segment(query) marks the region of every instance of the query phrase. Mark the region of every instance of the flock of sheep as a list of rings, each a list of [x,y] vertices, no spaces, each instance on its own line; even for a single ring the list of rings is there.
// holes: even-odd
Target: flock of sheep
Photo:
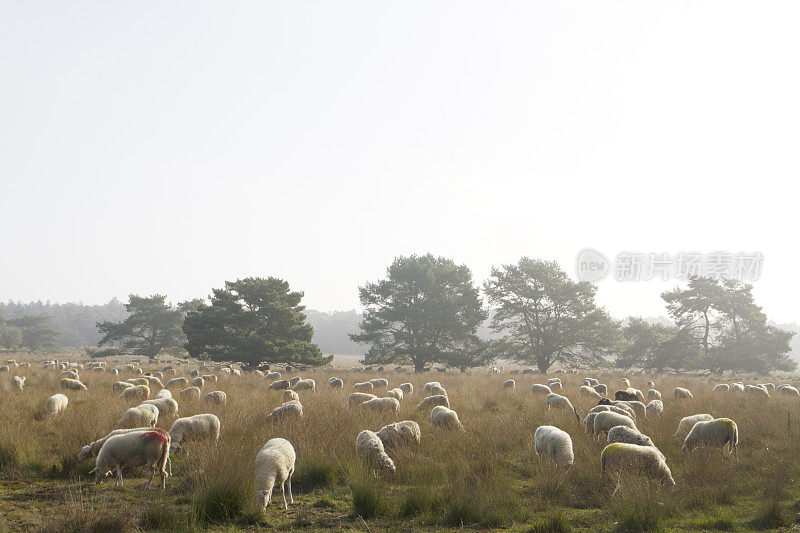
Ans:
[[[228,399],[223,391],[201,392],[206,384],[217,382],[217,374],[201,374],[207,367],[192,371],[188,377],[174,377],[163,383],[167,376],[177,373],[173,366],[164,366],[160,372],[144,372],[137,363],[108,369],[103,362],[80,364],[47,360],[42,367],[59,373],[61,393],[52,395],[46,402],[46,412],[55,417],[69,407],[68,393],[88,391],[78,372],[130,373],[134,377],[113,382],[112,390],[121,400],[140,403],[125,410],[115,427],[108,434],[84,446],[77,455],[80,462],[95,459],[95,482],[99,483],[110,474],[115,474],[115,486],[123,484],[122,468],[143,467],[149,470],[147,490],[157,472],[163,489],[172,473],[170,455],[186,449],[190,442],[216,443],[221,431],[220,419],[210,412],[176,419],[168,432],[155,427],[159,417],[177,418],[179,406],[171,390],[175,390],[177,398],[202,398],[210,405],[224,405]],[[564,392],[561,378],[555,377],[531,386],[534,396],[543,397],[548,411],[564,411],[575,416],[588,434],[608,441],[600,456],[600,477],[614,480],[619,490],[622,475],[641,476],[672,486],[675,482],[665,457],[650,438],[638,429],[636,421],[660,416],[664,411],[661,392],[649,381],[646,394],[632,387],[628,379],[623,380],[613,399],[607,397],[610,388],[593,378],[585,378],[576,392],[579,397],[598,402],[583,419]],[[281,486],[284,510],[292,502],[291,479],[295,468],[296,454],[293,445],[284,438],[273,438],[268,441],[255,457],[253,496],[262,511],[266,508],[277,485]],[[385,425],[377,431],[365,429],[357,435],[355,453],[372,470],[393,475],[397,469],[390,455],[393,449],[418,445],[422,438],[420,425],[411,419]],[[739,429],[733,420],[698,414],[682,418],[673,437],[683,443],[682,451],[690,453],[697,447],[727,448],[738,457]],[[414,396],[414,386],[407,382],[390,389],[388,379],[376,378],[354,384],[346,400],[348,408],[361,412],[397,414],[401,403]],[[269,384],[267,390],[280,391],[283,403],[268,415],[273,422],[303,418],[302,395],[317,391],[316,380],[299,378],[283,379],[280,372],[256,372]],[[456,411],[451,409],[448,393],[438,381],[425,383],[414,412],[428,415],[433,426],[444,430],[465,431]],[[536,455],[568,471],[574,462],[572,439],[567,431],[551,425],[542,425],[534,431],[534,447]],[[777,387],[771,384],[751,385],[736,383],[715,385],[713,392],[727,394],[739,393],[768,397],[775,393],[800,397],[800,392],[789,384]],[[25,376],[15,375],[9,380],[12,390],[22,393],[25,388]],[[692,392],[678,386],[672,391],[676,401],[692,399]],[[0,371],[23,370],[31,364],[9,360]],[[344,389],[344,380],[332,376],[325,386],[333,390]],[[241,370],[222,365],[217,371],[233,376],[241,374]],[[510,379],[502,383],[503,390],[516,389],[516,381]]]

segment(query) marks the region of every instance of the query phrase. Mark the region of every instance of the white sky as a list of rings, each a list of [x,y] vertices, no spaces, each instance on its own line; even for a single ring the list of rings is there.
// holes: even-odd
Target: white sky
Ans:
[[[800,163],[800,39],[798,2],[467,2],[109,2],[0,2],[0,299],[100,302],[132,293],[166,293],[174,301],[205,295],[228,279],[251,275],[284,277],[306,294],[305,304],[322,311],[357,307],[357,285],[380,278],[395,255],[431,252],[468,264],[481,282],[493,265],[515,261],[523,255],[557,260],[573,275],[575,254],[588,245],[604,252],[761,251],[766,261],[755,295],[772,319],[798,321],[795,269],[799,264],[796,185]],[[622,283],[609,280],[599,284],[599,301],[617,316],[665,314],[658,293],[675,283]]]

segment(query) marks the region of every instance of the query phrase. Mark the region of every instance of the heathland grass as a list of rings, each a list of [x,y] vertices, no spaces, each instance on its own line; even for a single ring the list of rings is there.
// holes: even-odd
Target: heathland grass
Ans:
[[[166,490],[143,491],[144,471],[126,472],[124,488],[115,489],[111,480],[97,486],[88,474],[94,462],[76,463],[78,449],[112,430],[128,405],[111,393],[112,375],[84,370],[81,376],[89,392],[65,392],[71,401],[67,410],[56,417],[44,414],[45,399],[59,391],[58,373],[35,364],[0,376],[0,530],[85,531],[287,529],[378,530],[446,530],[464,528],[538,532],[603,531],[749,531],[794,527],[800,510],[800,462],[797,457],[800,416],[800,399],[778,396],[766,401],[737,394],[712,395],[713,379],[687,376],[630,376],[634,386],[645,391],[651,378],[664,396],[665,413],[657,419],[637,422],[666,455],[678,486],[671,490],[632,478],[611,498],[613,488],[599,479],[599,458],[604,444],[586,435],[571,413],[548,413],[543,397],[531,394],[530,384],[546,381],[544,376],[516,374],[516,390],[502,390],[500,384],[510,376],[483,372],[410,375],[392,372],[351,374],[338,370],[302,371],[301,376],[317,379],[318,392],[300,392],[305,414],[303,420],[276,424],[267,421],[267,414],[280,403],[280,393],[266,390],[267,383],[254,375],[220,377],[219,383],[207,383],[204,392],[223,389],[229,398],[226,407],[178,399],[180,417],[211,411],[221,417],[222,431],[218,446],[189,446],[189,455],[175,455]],[[284,513],[279,491],[264,516],[255,511],[251,487],[255,455],[268,439],[281,436],[293,443],[298,456],[293,485],[295,504]],[[393,420],[416,419],[422,428],[422,442],[417,448],[391,451],[398,470],[393,480],[367,472],[355,457],[355,438],[362,429],[376,430]],[[734,419],[740,428],[739,462],[715,449],[684,456],[673,436],[680,418],[697,412]],[[394,386],[410,380],[416,393],[405,399],[397,416],[364,415],[348,408],[346,398],[353,383],[382,375]],[[576,463],[566,476],[534,457],[533,432],[542,424],[556,425],[572,434]],[[427,417],[413,413],[425,381],[440,380],[466,429],[465,433],[434,428]],[[579,375],[561,375],[565,390],[583,416],[594,403],[576,395],[583,374],[592,375],[615,391],[623,374],[586,372]],[[7,384],[12,374],[28,376],[24,392],[12,392]],[[674,400],[671,391],[676,385],[692,389],[695,400]],[[331,391],[324,386],[331,374],[345,379],[345,390]],[[168,430],[173,419],[161,419],[157,425]],[[765,382],[767,378],[738,377],[749,382]],[[180,366],[178,374],[187,376],[192,367]]]

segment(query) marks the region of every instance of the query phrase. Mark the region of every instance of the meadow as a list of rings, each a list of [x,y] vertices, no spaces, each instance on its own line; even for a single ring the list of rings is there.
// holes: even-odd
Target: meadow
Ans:
[[[775,395],[770,399],[759,399],[739,393],[711,393],[714,383],[735,381],[733,377],[718,378],[674,375],[633,375],[607,371],[560,375],[564,390],[582,416],[597,402],[577,396],[582,377],[595,377],[615,392],[624,376],[631,378],[632,386],[646,391],[648,379],[662,392],[665,410],[661,417],[636,422],[666,456],[677,485],[672,489],[630,478],[612,498],[613,485],[600,480],[600,455],[605,443],[589,437],[571,412],[548,413],[544,397],[531,393],[530,386],[552,377],[535,374],[492,374],[486,369],[441,373],[353,372],[336,368],[283,372],[317,380],[317,392],[300,391],[305,416],[300,421],[268,422],[269,411],[281,404],[280,392],[267,390],[268,381],[254,374],[228,375],[217,372],[219,383],[207,383],[203,391],[225,390],[229,402],[216,407],[199,400],[179,400],[179,417],[208,412],[217,413],[223,425],[218,445],[190,445],[188,454],[174,454],[166,490],[144,491],[145,471],[125,472],[125,487],[115,489],[110,478],[98,486],[89,474],[94,462],[76,463],[80,447],[110,432],[128,406],[111,389],[112,382],[135,374],[80,371],[88,392],[67,391],[69,408],[54,417],[45,413],[46,398],[60,391],[58,373],[34,361],[31,367],[0,374],[0,531],[221,531],[271,529],[434,531],[460,529],[523,531],[742,531],[793,528],[800,512],[800,461],[796,455],[800,420],[800,398]],[[255,510],[252,489],[252,471],[257,451],[272,437],[288,438],[298,454],[293,486],[295,503],[284,512],[279,493],[263,515]],[[373,475],[357,460],[355,438],[362,429],[377,430],[389,422],[416,419],[423,431],[419,447],[390,451],[398,470],[394,478]],[[673,436],[680,418],[699,412],[735,419],[740,431],[739,462],[714,450],[683,454]],[[411,381],[416,391],[404,399],[397,415],[364,414],[349,408],[346,400],[353,383],[386,376],[392,387]],[[542,424],[555,425],[571,433],[576,462],[566,475],[534,456],[533,431]],[[414,413],[424,383],[435,380],[442,383],[466,431],[458,432],[433,427],[428,417]],[[792,383],[793,377],[736,376],[747,383]],[[673,400],[672,389],[678,385],[693,390],[694,400]],[[14,375],[28,376],[24,391],[11,391],[8,380]],[[345,380],[344,390],[330,390],[324,384],[333,374]],[[176,366],[177,376],[187,376],[197,365]],[[168,430],[175,418],[160,418],[157,426]],[[502,390],[502,381],[516,379],[516,389]],[[144,370],[160,370],[164,363],[142,364]]]

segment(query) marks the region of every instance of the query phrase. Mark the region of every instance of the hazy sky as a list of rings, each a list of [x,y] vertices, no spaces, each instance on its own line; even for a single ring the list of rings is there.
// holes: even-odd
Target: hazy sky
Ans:
[[[132,293],[166,293],[174,301],[204,295],[227,280],[250,275],[283,277],[306,294],[305,304],[324,311],[357,307],[357,285],[380,278],[395,255],[430,252],[468,264],[481,282],[493,265],[515,261],[523,255],[557,260],[573,275],[576,252],[588,245],[604,252],[761,251],[765,258],[762,279],[756,283],[757,300],[774,320],[799,321],[796,269],[799,265],[797,180],[800,167],[800,39],[798,2],[467,2],[198,2],[0,2],[0,299],[100,302]],[[616,316],[664,314],[659,292],[675,283],[605,281],[599,284],[598,299]]]

